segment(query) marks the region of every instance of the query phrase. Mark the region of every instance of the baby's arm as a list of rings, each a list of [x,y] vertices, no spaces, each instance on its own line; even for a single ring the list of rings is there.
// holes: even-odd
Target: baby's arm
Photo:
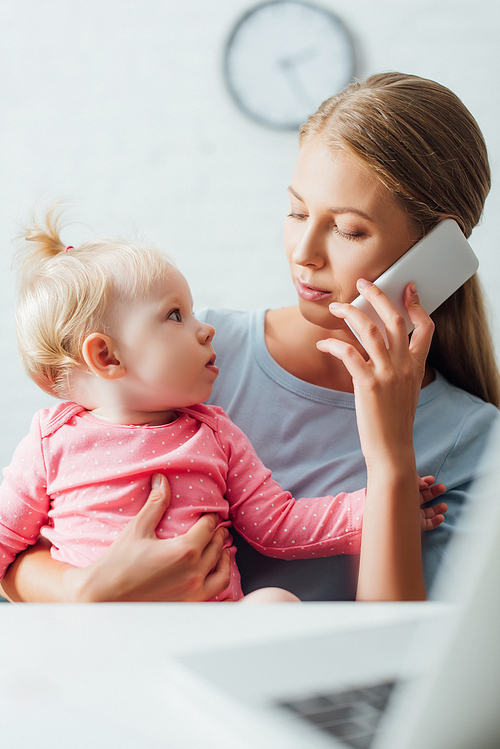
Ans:
[[[271,471],[263,465],[246,436],[221,409],[217,409],[218,415],[218,430],[215,434],[227,457],[228,465],[225,496],[229,504],[230,517],[236,530],[255,548],[265,555],[286,559],[294,559],[341,554],[357,554],[360,550],[361,532],[365,494],[365,489],[352,493],[342,493],[335,497],[303,498],[296,500],[272,478]]]
[[[41,527],[47,522],[50,500],[46,492],[46,473],[41,448],[41,442],[38,416],[34,417],[30,432],[17,447],[10,466],[4,470],[4,480],[0,486],[0,579],[4,576],[7,568],[19,553],[37,542]]]
[[[243,432],[221,411],[219,418],[219,435],[228,455],[229,468],[226,481],[227,485],[226,497],[229,501],[231,518],[236,529],[252,546],[265,555],[288,559],[359,553],[364,509],[365,490],[324,497],[295,499],[272,479],[270,471],[264,467]],[[431,529],[442,523],[445,504],[434,508],[421,509],[421,530]],[[420,478],[421,502],[426,503],[444,491],[443,485],[430,487],[434,477]]]

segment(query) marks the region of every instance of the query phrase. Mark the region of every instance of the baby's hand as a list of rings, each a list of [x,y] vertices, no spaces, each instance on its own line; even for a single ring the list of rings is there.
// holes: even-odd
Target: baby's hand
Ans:
[[[434,529],[440,525],[444,520],[444,514],[449,507],[444,503],[440,503],[432,507],[427,508],[421,507],[420,512],[420,525],[421,531],[425,531]],[[446,487],[442,483],[438,484],[433,483],[435,480],[433,476],[422,477],[418,476],[421,501],[421,506],[432,500],[446,491]]]

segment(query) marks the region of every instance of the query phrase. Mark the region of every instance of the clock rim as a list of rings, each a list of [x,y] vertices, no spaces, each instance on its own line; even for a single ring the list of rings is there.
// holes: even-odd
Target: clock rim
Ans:
[[[307,0],[263,0],[248,9],[241,15],[233,26],[224,45],[223,62],[223,75],[227,90],[240,111],[253,121],[267,128],[279,131],[297,132],[304,122],[286,122],[279,123],[267,118],[263,115],[258,114],[248,107],[234,86],[231,78],[229,60],[229,52],[239,30],[249,18],[262,8],[268,6],[275,5],[294,4],[314,9],[333,19],[335,23],[346,39],[349,57],[348,64],[348,72],[345,77],[345,81],[339,91],[332,92],[331,97],[339,92],[355,78],[356,70],[356,48],[353,36],[346,24],[334,11]]]

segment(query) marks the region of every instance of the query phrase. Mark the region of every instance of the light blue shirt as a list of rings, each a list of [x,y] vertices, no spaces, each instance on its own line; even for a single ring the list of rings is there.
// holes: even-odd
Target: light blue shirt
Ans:
[[[296,498],[322,496],[366,487],[366,470],[358,435],[353,394],[335,391],[304,382],[281,368],[268,353],[264,337],[264,310],[249,312],[214,309],[197,312],[197,317],[215,326],[214,346],[220,371],[209,402],[221,406],[250,439],[263,463],[273,471],[273,477]],[[449,505],[446,521],[437,529],[423,534],[423,561],[428,593],[446,546],[453,532],[486,445],[490,428],[500,414],[495,407],[450,384],[437,372],[435,380],[421,391],[414,426],[414,443],[419,475],[431,474],[448,487],[444,499]],[[287,562],[264,557],[238,538],[238,562],[245,592],[268,585],[283,587],[293,592],[303,600],[349,600],[355,597],[358,558],[345,556]]]

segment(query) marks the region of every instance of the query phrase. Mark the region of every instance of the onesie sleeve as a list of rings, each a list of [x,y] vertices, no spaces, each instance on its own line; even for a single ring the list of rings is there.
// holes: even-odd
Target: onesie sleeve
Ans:
[[[228,472],[226,480],[226,498],[230,506],[230,516],[236,530],[258,551],[268,556],[286,559],[298,559],[346,554],[359,554],[360,548],[362,523],[366,490],[324,497],[295,499],[272,479],[271,471],[262,464],[246,436],[226,415],[218,409],[218,438],[228,457]]]
[[[46,522],[50,500],[46,491],[47,486],[45,465],[42,452],[39,416],[37,413],[32,422],[30,432],[16,448],[11,465],[3,470],[4,479],[0,487],[0,580],[4,575],[7,568],[18,554],[37,541],[41,526]]]

